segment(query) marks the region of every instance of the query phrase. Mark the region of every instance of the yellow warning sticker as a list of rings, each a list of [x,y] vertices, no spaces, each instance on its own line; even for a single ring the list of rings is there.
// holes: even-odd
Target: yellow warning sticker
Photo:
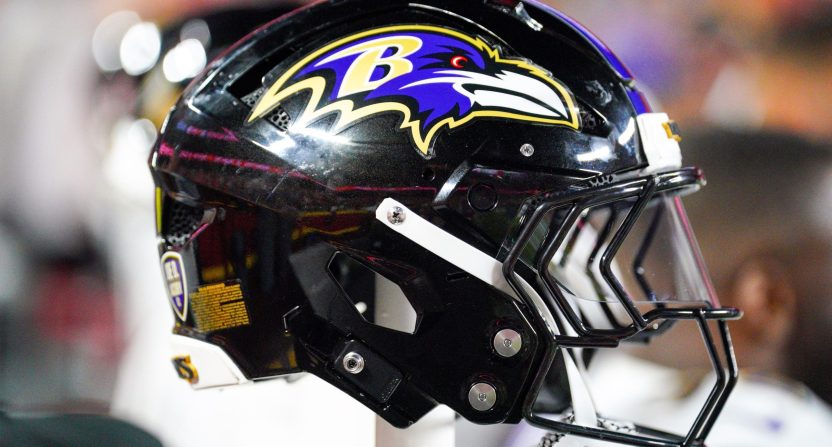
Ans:
[[[250,323],[241,288],[239,283],[219,283],[200,287],[189,294],[192,308],[192,313],[195,319],[197,330],[208,332],[242,326]]]

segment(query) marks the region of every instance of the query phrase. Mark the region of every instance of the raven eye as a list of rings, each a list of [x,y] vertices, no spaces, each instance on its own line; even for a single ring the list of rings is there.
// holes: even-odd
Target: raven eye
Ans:
[[[467,58],[463,56],[455,56],[451,58],[450,63],[454,68],[461,69],[469,62],[468,58]]]

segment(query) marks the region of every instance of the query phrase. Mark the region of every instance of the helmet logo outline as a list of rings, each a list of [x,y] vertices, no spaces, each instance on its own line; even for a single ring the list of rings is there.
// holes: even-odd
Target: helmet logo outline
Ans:
[[[456,128],[479,118],[496,118],[579,129],[580,125],[575,101],[568,88],[541,68],[524,59],[502,57],[499,51],[482,40],[451,29],[429,25],[397,25],[373,29],[349,35],[317,49],[289,67],[267,89],[254,106],[245,123],[250,124],[268,115],[282,102],[304,91],[311,92],[305,107],[292,124],[292,128],[302,128],[327,115],[338,113],[331,130],[336,133],[365,118],[385,113],[397,112],[402,116],[399,129],[408,133],[421,155],[431,157],[433,143],[439,130]]]

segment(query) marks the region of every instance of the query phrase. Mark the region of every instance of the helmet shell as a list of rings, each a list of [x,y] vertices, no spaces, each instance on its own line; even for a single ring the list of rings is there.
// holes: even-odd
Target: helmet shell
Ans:
[[[529,1],[512,8],[496,2],[352,0],[327,2],[300,9],[253,32],[213,63],[188,88],[170,114],[151,156],[151,167],[168,204],[160,208],[163,251],[185,252],[182,270],[190,273],[189,290],[218,281],[242,289],[249,319],[244,326],[209,330],[190,314],[178,319],[174,332],[221,346],[248,378],[258,379],[304,370],[316,374],[355,397],[395,425],[407,426],[439,403],[446,404],[468,419],[485,424],[519,420],[530,383],[545,351],[555,348],[523,303],[393,232],[374,218],[377,206],[391,196],[434,225],[496,259],[524,200],[543,192],[564,189],[575,182],[638,169],[646,164],[635,127],[636,116],[646,108],[622,64],[584,30],[547,7]],[[468,77],[487,80],[482,85],[470,81],[454,107],[426,107],[419,95],[394,94],[383,98],[368,98],[383,88],[340,94],[348,73],[331,62],[370,55],[361,38],[395,38],[449,47],[449,52],[410,56],[435,57],[443,73],[457,66],[484,69]],[[419,317],[413,334],[371,324],[357,311],[345,284],[332,267],[343,256],[397,284]],[[366,84],[391,79],[406,43],[397,49],[378,50]],[[360,352],[383,378],[367,382],[345,373],[340,365],[347,349]],[[523,350],[509,359],[494,353],[493,335],[507,327],[521,334]],[[468,394],[473,383],[487,383],[499,398],[484,412],[471,406]],[[295,84],[320,77],[323,90],[302,89],[256,112],[263,103],[284,93],[274,86]],[[176,215],[192,215],[183,243],[176,243],[168,234]],[[181,207],[219,209],[203,232],[204,213],[173,212]],[[506,104],[531,104],[541,110],[536,114],[518,106],[507,112]],[[413,80],[408,86],[438,79],[436,73]],[[356,115],[356,109],[380,105],[376,112]],[[536,98],[527,93],[542,84],[544,96]],[[209,264],[224,272],[218,277],[206,274]],[[417,127],[404,125],[416,117],[423,121]],[[522,78],[526,81],[505,88],[505,82]],[[460,89],[448,89],[444,101]],[[331,105],[330,113],[316,112]]]

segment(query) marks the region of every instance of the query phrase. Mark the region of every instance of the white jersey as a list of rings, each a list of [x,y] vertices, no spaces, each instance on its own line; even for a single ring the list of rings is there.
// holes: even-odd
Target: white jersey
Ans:
[[[753,447],[822,446],[829,445],[832,439],[832,409],[804,386],[791,384],[765,377],[743,373],[707,439],[708,447]],[[700,410],[714,382],[712,376],[707,376],[690,390],[685,377],[680,372],[613,351],[600,351],[589,371],[594,399],[600,414],[623,420],[629,420],[651,427],[679,434],[686,433]],[[535,447],[547,432],[523,423],[514,432],[506,447]]]

